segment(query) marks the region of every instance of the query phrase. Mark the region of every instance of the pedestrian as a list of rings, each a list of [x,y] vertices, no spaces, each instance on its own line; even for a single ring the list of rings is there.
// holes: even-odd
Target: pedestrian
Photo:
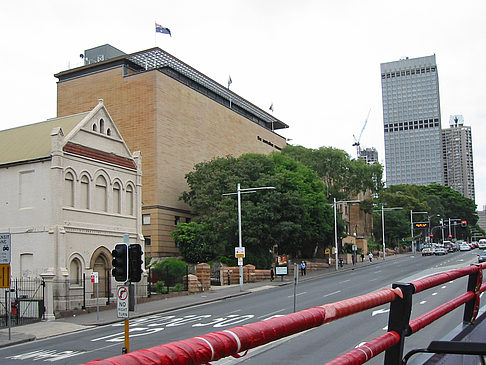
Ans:
[[[274,272],[273,267],[271,267],[270,272],[270,278],[272,282],[274,279]]]
[[[365,257],[364,253],[361,253],[361,258],[363,263],[364,261],[364,257]]]
[[[368,256],[369,257],[369,261],[372,262],[373,256],[372,252],[370,252]]]
[[[302,261],[300,265],[301,275],[302,276],[304,276],[306,273],[306,265],[305,261]]]
[[[306,274],[307,264],[305,260],[304,263],[304,277]]]

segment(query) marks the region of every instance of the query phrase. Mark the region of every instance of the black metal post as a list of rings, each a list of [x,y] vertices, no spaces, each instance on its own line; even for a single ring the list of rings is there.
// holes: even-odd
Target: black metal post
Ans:
[[[86,275],[87,274],[83,273],[83,302],[82,309],[85,310],[86,308]]]
[[[468,323],[472,323],[475,319],[478,313],[479,303],[479,298],[478,291],[482,284],[482,270],[478,270],[478,271],[472,274],[468,277],[467,291],[471,291],[475,293],[475,297],[469,301],[465,303],[464,313],[463,318],[463,322]],[[479,266],[478,264],[474,264],[472,265]]]
[[[167,295],[169,292],[169,267],[167,264],[166,269],[166,281],[167,291]]]
[[[409,283],[394,283],[391,288],[400,288],[403,294],[403,298],[397,297],[394,301],[390,303],[390,311],[388,325],[388,331],[396,331],[400,336],[400,342],[394,346],[386,350],[384,363],[388,365],[400,365],[402,362],[403,352],[405,337],[411,334],[409,323],[412,309],[412,296],[415,291],[415,287]]]
[[[151,267],[149,267],[148,272],[147,284],[148,288],[148,296],[150,299],[151,295],[152,287],[152,282]]]
[[[189,278],[188,277],[189,273],[188,269],[188,265],[186,263],[186,276],[185,289],[184,287],[185,291],[188,291]]]

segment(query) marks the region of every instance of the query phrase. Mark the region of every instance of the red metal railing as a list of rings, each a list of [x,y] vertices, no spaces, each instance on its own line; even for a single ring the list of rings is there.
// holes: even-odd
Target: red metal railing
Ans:
[[[335,359],[327,364],[362,364],[386,350],[385,362],[389,364],[399,364],[403,355],[400,350],[404,338],[418,331],[450,311],[464,304],[468,313],[466,320],[471,321],[475,318],[479,304],[479,294],[486,290],[486,284],[482,284],[482,272],[486,267],[486,263],[483,263],[413,281],[405,286],[386,289],[341,301],[307,309],[280,317],[236,327],[230,329],[137,351],[103,360],[97,360],[86,363],[93,365],[120,365],[205,364],[229,356],[240,357],[239,353],[306,330],[317,327],[329,322],[391,302],[388,332],[370,341]],[[464,294],[413,320],[408,320],[411,309],[411,295],[463,276],[469,276],[468,290]]]

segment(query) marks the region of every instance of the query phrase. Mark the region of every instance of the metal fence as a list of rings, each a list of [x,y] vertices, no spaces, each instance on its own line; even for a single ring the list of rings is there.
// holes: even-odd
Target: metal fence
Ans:
[[[45,284],[43,280],[39,278],[22,278],[20,279],[12,279],[10,289],[4,289],[4,293],[0,299],[0,327],[4,327],[8,326],[8,314],[11,313],[11,325],[15,326],[40,321],[43,317],[45,311],[44,300],[44,292]],[[8,307],[10,302],[10,309]]]

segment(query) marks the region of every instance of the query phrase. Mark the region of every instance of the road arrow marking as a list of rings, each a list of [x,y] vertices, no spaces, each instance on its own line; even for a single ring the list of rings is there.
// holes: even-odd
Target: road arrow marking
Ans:
[[[378,314],[381,314],[386,313],[390,311],[390,309],[378,309],[380,310],[376,310],[372,312],[372,316],[374,316]]]

